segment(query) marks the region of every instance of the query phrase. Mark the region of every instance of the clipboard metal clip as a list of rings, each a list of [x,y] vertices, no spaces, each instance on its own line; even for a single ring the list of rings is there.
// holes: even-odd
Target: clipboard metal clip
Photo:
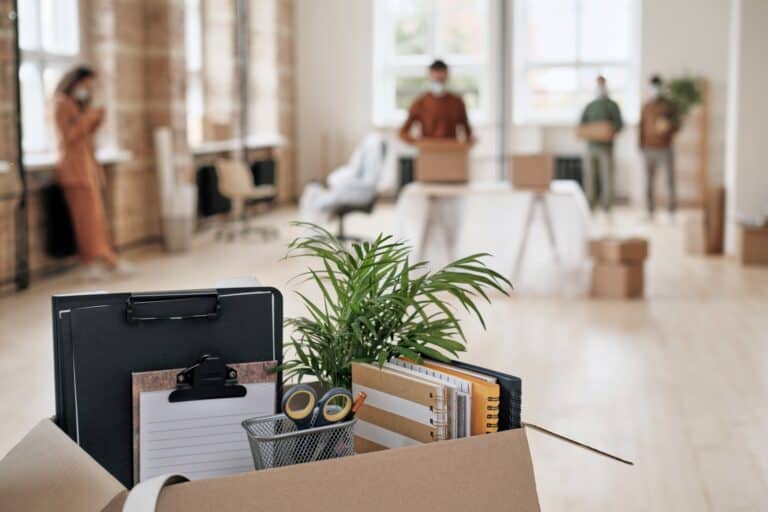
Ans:
[[[201,319],[216,320],[220,316],[222,307],[221,302],[221,297],[216,290],[203,290],[201,291],[130,294],[127,299],[125,312],[127,321],[133,323],[138,322],[160,320],[178,320]]]
[[[236,398],[245,396],[247,392],[246,388],[238,383],[237,371],[233,368],[225,365],[219,356],[204,355],[198,363],[185,369],[178,374],[176,380],[177,384],[176,389],[168,397],[170,403],[198,400],[222,398]]]

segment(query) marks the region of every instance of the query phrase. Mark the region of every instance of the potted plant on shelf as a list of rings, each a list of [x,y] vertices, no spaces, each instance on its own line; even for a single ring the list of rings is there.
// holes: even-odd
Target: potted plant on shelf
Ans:
[[[669,99],[675,106],[681,118],[684,118],[694,106],[698,105],[702,100],[702,96],[698,79],[691,76],[684,76],[682,77],[674,78],[667,81],[664,88],[666,94]]]
[[[294,352],[281,366],[285,379],[312,377],[324,388],[335,386],[351,388],[351,363],[366,362],[382,365],[393,356],[402,356],[418,361],[424,356],[440,360],[447,360],[466,350],[466,337],[454,310],[457,305],[476,317],[485,328],[484,320],[476,304],[478,298],[490,303],[488,291],[495,290],[507,296],[511,285],[506,278],[486,266],[482,260],[488,254],[474,254],[457,260],[434,272],[428,271],[425,262],[410,263],[411,247],[382,233],[370,242],[354,243],[350,249],[321,227],[306,223],[293,223],[309,232],[290,243],[287,257],[307,257],[315,259],[315,266],[299,276],[313,283],[319,290],[321,298],[317,303],[301,292],[296,291],[307,311],[307,315],[288,319],[285,324],[293,329],[290,344]]]

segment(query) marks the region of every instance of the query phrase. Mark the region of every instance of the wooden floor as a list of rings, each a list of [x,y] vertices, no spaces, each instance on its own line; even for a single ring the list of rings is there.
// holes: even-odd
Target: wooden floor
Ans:
[[[744,269],[729,259],[684,256],[680,224],[643,227],[652,239],[652,255],[647,267],[647,300],[628,302],[518,295],[498,299],[485,309],[489,330],[484,333],[474,322],[468,323],[469,351],[465,359],[509,371],[524,378],[524,418],[636,461],[634,468],[621,465],[531,431],[529,437],[543,511],[768,511],[768,269]],[[280,261],[291,233],[285,226],[281,240],[267,244],[254,241],[218,245],[206,236],[197,241],[195,252],[173,257],[151,248],[132,255],[140,273],[134,278],[96,286],[80,284],[71,274],[35,283],[30,291],[0,299],[0,455],[4,454],[36,421],[54,413],[49,295],[97,288],[112,290],[150,290],[208,287],[227,277],[253,276],[286,292],[286,316],[300,313],[287,280],[303,267],[301,261]],[[393,229],[393,208],[384,206],[372,218],[357,217],[349,224],[352,232],[365,233]],[[622,212],[614,223],[632,232],[637,212]],[[284,226],[296,211],[286,210],[271,214],[266,221]]]

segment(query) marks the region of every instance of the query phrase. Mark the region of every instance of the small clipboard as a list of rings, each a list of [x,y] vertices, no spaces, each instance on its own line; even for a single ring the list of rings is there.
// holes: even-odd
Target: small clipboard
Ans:
[[[276,395],[276,375],[270,371],[276,365],[275,361],[227,365],[218,356],[206,355],[189,368],[136,373],[132,374],[133,416],[133,469],[134,483],[165,473],[182,473],[193,479],[228,475],[253,469],[249,446],[240,426],[244,419],[271,414],[275,407]]]

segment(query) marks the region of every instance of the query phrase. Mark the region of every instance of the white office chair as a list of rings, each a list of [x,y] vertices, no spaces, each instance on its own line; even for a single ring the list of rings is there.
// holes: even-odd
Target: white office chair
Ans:
[[[334,170],[328,177],[326,187],[318,183],[310,183],[306,185],[300,201],[300,208],[304,217],[314,220],[318,218],[323,220],[338,219],[339,224],[337,238],[343,241],[360,241],[360,237],[348,235],[345,230],[344,220],[348,214],[354,212],[371,213],[378,198],[378,185],[386,153],[387,145],[380,133],[369,133],[355,149],[348,162]]]
[[[218,186],[220,194],[231,201],[231,208],[229,214],[229,222],[216,233],[217,238],[225,237],[231,242],[238,234],[245,235],[255,232],[261,235],[263,240],[267,240],[277,238],[278,233],[276,229],[271,227],[254,227],[249,224],[247,214],[248,203],[261,203],[272,202],[276,196],[276,187],[272,185],[255,185],[252,174],[246,163],[240,160],[218,159],[215,164],[218,180]]]

